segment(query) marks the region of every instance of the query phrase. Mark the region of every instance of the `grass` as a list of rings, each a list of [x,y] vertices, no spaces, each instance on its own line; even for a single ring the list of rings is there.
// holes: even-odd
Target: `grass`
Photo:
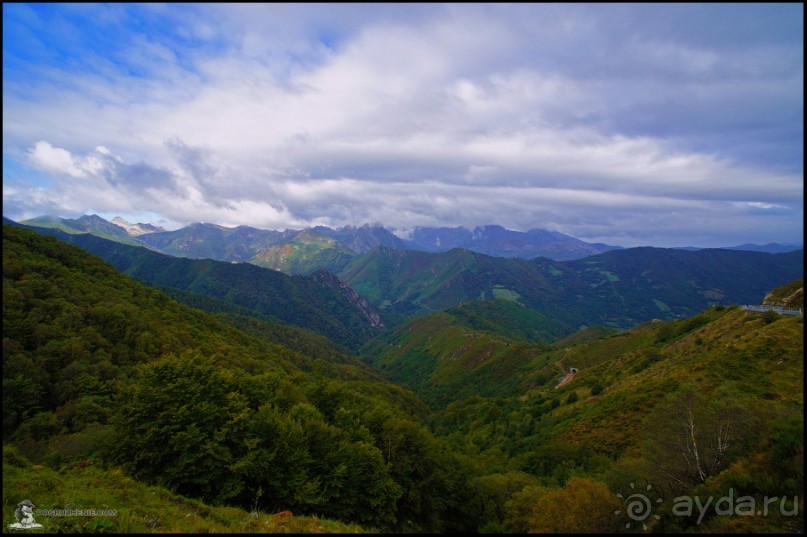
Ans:
[[[666,313],[670,311],[670,309],[668,305],[662,301],[659,300],[654,298],[655,299],[652,299],[655,304],[660,311]]]
[[[6,526],[15,520],[14,513],[17,503],[28,498],[35,504],[36,522],[43,525],[42,529],[24,531],[28,533],[75,533],[79,532],[102,533],[365,533],[371,530],[355,525],[308,516],[278,516],[261,512],[251,513],[238,508],[207,505],[199,501],[180,496],[161,487],[145,485],[126,476],[118,469],[101,469],[86,461],[58,471],[44,466],[31,464],[13,448],[4,445],[3,456],[3,522]],[[109,510],[112,516],[36,516],[39,509],[80,510]]]
[[[520,294],[512,290],[505,288],[501,285],[493,285],[493,293],[495,298],[500,299],[518,302],[521,296]]]
[[[613,454],[637,444],[644,435],[643,419],[662,398],[683,382],[697,382],[701,389],[709,392],[729,382],[754,400],[758,406],[769,406],[773,402],[803,406],[803,317],[783,317],[767,325],[760,314],[748,314],[740,310],[721,313],[710,311],[704,314],[709,322],[667,342],[654,344],[657,328],[651,323],[630,331],[568,349],[557,363],[581,369],[574,380],[556,392],[564,400],[572,390],[583,396],[573,405],[557,409],[553,415],[559,418],[546,437],[587,444],[596,450]],[[585,388],[595,379],[605,387],[602,394],[592,399]],[[540,396],[544,389],[535,390],[532,396]]]

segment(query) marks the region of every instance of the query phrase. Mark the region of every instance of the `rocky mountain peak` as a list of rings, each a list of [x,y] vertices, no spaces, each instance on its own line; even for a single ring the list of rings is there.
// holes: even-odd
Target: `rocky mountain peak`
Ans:
[[[124,229],[130,236],[139,236],[152,233],[166,231],[164,228],[146,223],[140,223],[134,224],[127,221],[118,215],[112,221],[112,223]]]

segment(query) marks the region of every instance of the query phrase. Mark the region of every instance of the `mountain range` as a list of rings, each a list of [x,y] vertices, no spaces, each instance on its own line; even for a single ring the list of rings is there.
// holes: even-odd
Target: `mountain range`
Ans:
[[[574,259],[618,248],[601,244],[591,244],[561,233],[535,229],[526,232],[512,231],[496,225],[477,227],[472,230],[464,228],[415,228],[410,239],[402,239],[380,225],[347,226],[336,229],[320,226],[297,230],[273,231],[244,226],[229,228],[207,223],[195,223],[174,231],[168,231],[150,224],[132,224],[117,216],[111,223],[96,215],[86,215],[76,219],[45,216],[20,222],[27,225],[56,228],[69,233],[86,232],[128,243],[138,243],[166,254],[185,257],[247,262],[293,274],[306,274],[322,269],[333,271],[343,267],[352,257],[365,253],[378,246],[385,246],[400,250],[411,250],[431,252],[446,252],[454,248],[461,248],[495,256],[521,258],[546,257],[557,260]]]
[[[401,238],[380,225],[347,226],[335,229],[324,226],[316,226],[300,230],[290,229],[283,231],[267,230],[246,226],[230,228],[207,223],[195,223],[173,231],[145,223],[132,224],[117,216],[111,223],[96,215],[86,215],[77,219],[43,216],[20,222],[31,226],[57,228],[69,233],[87,232],[129,244],[139,244],[160,252],[174,256],[246,262],[292,274],[310,274],[318,270],[340,271],[354,258],[380,246],[401,250],[443,253],[458,248],[497,257],[528,259],[543,257],[558,261],[580,259],[622,247],[597,243],[589,243],[559,232],[535,229],[524,232],[509,230],[497,225],[478,226],[473,229],[461,227],[417,227],[410,231],[408,239]],[[723,249],[780,253],[798,250],[800,246],[773,243],[764,245],[744,244]],[[703,248],[685,247],[679,249],[695,251]]]
[[[336,275],[352,286],[394,324],[403,319],[438,311],[476,299],[504,299],[532,309],[573,331],[584,325],[603,325],[623,329],[651,319],[673,319],[692,315],[713,304],[748,304],[758,302],[767,290],[801,277],[803,273],[803,250],[780,254],[712,249],[690,252],[672,249],[644,247],[609,251],[598,255],[570,261],[555,261],[541,257],[530,260],[498,258],[457,248],[446,253],[429,253],[380,247],[354,260]]]
[[[550,320],[546,329],[556,337],[567,335],[584,326],[601,325],[622,329],[653,319],[674,319],[692,315],[714,304],[746,304],[758,302],[768,290],[803,276],[803,251],[776,254],[715,249],[692,251],[646,247],[614,250],[576,260],[556,261],[543,257],[528,259],[496,257],[458,248],[442,253],[402,250],[380,244],[362,254],[345,255],[339,267],[313,272],[308,276],[288,275],[250,263],[176,257],[89,234],[67,233],[55,228],[33,228],[77,245],[105,259],[126,274],[148,283],[230,301],[244,308],[315,331],[353,350],[380,332],[412,318],[477,300],[507,300]],[[196,230],[219,234],[250,235],[250,228],[230,229],[198,224],[179,231],[185,239],[171,244],[201,245],[192,239]],[[374,229],[368,227],[342,231],[344,239],[356,241]],[[341,241],[323,251],[348,250]],[[142,236],[162,239],[167,234],[155,233]],[[385,237],[385,231],[377,227],[375,237]],[[320,234],[326,242],[337,240]]]

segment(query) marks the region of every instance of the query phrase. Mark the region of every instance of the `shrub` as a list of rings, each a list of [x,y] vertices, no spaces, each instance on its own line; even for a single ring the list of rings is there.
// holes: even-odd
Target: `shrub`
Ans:
[[[760,318],[765,325],[769,324],[778,320],[780,316],[779,314],[772,310],[768,310],[760,315]]]

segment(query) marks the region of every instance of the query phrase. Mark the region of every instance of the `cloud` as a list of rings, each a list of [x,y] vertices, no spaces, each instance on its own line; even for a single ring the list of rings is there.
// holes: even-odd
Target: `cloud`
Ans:
[[[30,153],[32,161],[45,169],[54,171],[58,173],[65,173],[73,177],[81,177],[85,173],[78,167],[69,151],[60,148],[56,148],[47,142],[43,141],[38,141]]]
[[[284,228],[316,223],[335,225],[380,222],[392,227],[497,223],[517,229],[548,227],[587,237],[616,237],[625,242],[682,240],[700,227],[719,233],[786,235],[797,242],[803,233],[803,124],[803,30],[791,20],[802,7],[689,6],[497,5],[463,6],[332,5],[314,6],[270,5],[94,6],[75,9],[3,6],[12,32],[26,37],[30,50],[4,45],[4,161],[48,175],[53,187],[26,187],[23,175],[4,175],[4,202],[13,210],[102,208],[159,214],[180,223],[203,221]],[[91,37],[82,25],[115,31],[115,40]],[[776,208],[778,219],[759,220],[768,208]],[[64,44],[46,34],[56,26]]]
[[[219,188],[216,178],[218,170],[210,166],[203,151],[187,147],[179,140],[172,140],[168,144],[175,153],[177,165],[172,168],[159,168],[143,163],[128,163],[101,145],[86,155],[77,155],[44,141],[38,142],[29,154],[32,163],[52,172],[53,188],[21,189],[13,186],[4,190],[4,202],[17,205],[26,211],[24,217],[39,215],[30,211],[47,201],[48,213],[74,215],[96,212],[135,214],[142,212],[142,207],[150,207],[152,214],[162,215],[175,222],[210,221],[232,226],[244,224],[267,227],[304,226],[317,220],[303,221],[292,215],[281,201],[246,199],[235,194],[231,196],[224,195],[228,190]]]

